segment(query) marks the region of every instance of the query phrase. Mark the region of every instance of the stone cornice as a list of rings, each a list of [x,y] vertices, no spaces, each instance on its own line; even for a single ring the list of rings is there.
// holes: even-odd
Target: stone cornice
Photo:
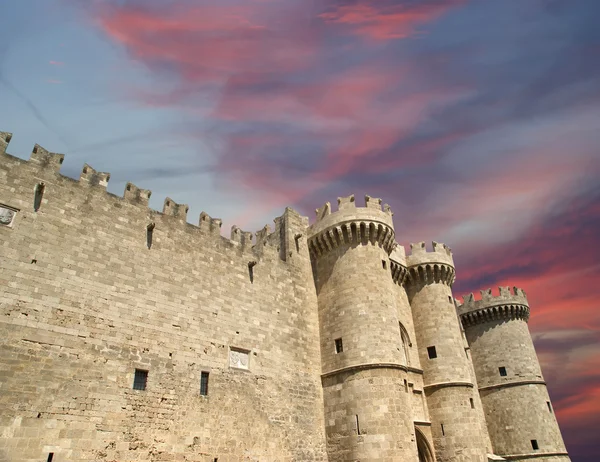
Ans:
[[[390,369],[396,369],[403,370],[407,372],[412,372],[421,375],[423,374],[423,370],[404,365],[392,363],[368,363],[364,364],[349,366],[338,369],[326,372],[321,374],[321,378],[325,378],[346,372],[362,370],[383,368]]]
[[[519,380],[521,381],[505,382],[497,384],[479,387],[479,391],[482,391],[498,389],[514,387],[528,385],[542,385],[546,386],[546,382],[543,380]]]
[[[343,245],[378,245],[384,249],[389,256],[395,244],[395,236],[393,228],[386,223],[376,220],[349,219],[343,222],[334,224],[309,237],[308,243],[310,252],[317,258],[336,248]]]
[[[401,264],[390,259],[390,265],[393,282],[401,286],[404,285],[408,272],[407,268]]]
[[[406,286],[412,286],[427,285],[435,283],[441,283],[451,287],[455,279],[455,271],[453,267],[448,264],[440,262],[432,262],[428,263],[424,263],[409,267],[405,280]]]
[[[521,320],[528,322],[530,311],[528,305],[516,304],[499,304],[467,312],[460,315],[460,318],[464,328],[491,321],[500,320]]]

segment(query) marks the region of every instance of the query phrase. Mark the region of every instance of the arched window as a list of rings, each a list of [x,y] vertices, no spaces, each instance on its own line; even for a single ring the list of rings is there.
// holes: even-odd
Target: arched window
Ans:
[[[407,331],[403,325],[400,322],[399,325],[401,336],[402,343],[403,363],[405,365],[410,365],[410,358],[409,349],[412,345]]]

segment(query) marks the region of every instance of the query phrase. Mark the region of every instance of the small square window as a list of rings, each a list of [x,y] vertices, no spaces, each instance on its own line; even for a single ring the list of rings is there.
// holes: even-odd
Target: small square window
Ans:
[[[147,385],[148,370],[144,370],[136,369],[134,378],[133,389],[138,390],[145,390]]]
[[[437,358],[436,346],[431,346],[429,347],[427,347],[427,351],[429,359],[433,359]]]
[[[342,338],[337,338],[339,339],[335,339],[335,349],[338,354],[342,352],[343,352],[343,347]]]
[[[200,389],[200,395],[207,396],[208,394],[208,388],[209,372],[203,372],[205,371],[201,372]]]
[[[537,440],[531,440],[532,449],[534,450],[538,450],[539,448],[539,446]]]
[[[507,376],[507,372],[505,367],[501,366],[503,367],[499,367],[499,372],[500,376]]]

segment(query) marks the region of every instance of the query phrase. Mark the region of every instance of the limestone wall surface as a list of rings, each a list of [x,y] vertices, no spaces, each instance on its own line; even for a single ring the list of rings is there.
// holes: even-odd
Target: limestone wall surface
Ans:
[[[110,176],[86,167],[79,182],[58,174],[62,158],[37,147],[29,162],[2,154],[0,158],[0,204],[4,216],[0,231],[0,283],[3,293],[0,302],[0,461],[43,461],[53,452],[53,461],[167,461],[326,461],[317,309],[306,239],[307,220],[289,209],[276,223],[276,233],[261,232],[253,250],[247,234],[235,229],[231,240],[219,236],[220,222],[203,213],[199,228],[186,223],[187,206],[167,200],[163,214],[147,208],[148,192],[131,185],[122,198],[106,193],[105,186]],[[135,369],[148,371],[146,390],[133,390]],[[201,372],[209,372],[208,395],[200,395]]]

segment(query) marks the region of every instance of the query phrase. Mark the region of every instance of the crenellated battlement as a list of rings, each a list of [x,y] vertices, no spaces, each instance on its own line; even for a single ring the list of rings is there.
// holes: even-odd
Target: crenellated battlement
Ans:
[[[473,293],[463,296],[463,303],[457,306],[457,311],[462,321],[464,326],[472,325],[497,319],[521,319],[528,322],[530,312],[527,298],[524,290],[516,287],[499,287],[497,295],[492,293],[492,289],[480,290],[480,299],[476,300]]]
[[[106,188],[110,179],[110,174],[106,172],[99,172],[92,168],[89,164],[85,163],[80,176],[80,181],[82,184],[86,184],[90,186],[100,186]],[[61,161],[62,164],[62,158]]]
[[[57,188],[49,183],[60,184],[61,179],[66,180],[68,185],[77,186],[84,188],[97,188],[100,192],[104,189],[107,201],[115,201],[115,206],[120,201],[139,207],[149,215],[148,232],[160,231],[159,222],[155,219],[157,215],[174,219],[190,230],[197,229],[202,235],[215,239],[215,243],[219,243],[248,252],[259,258],[268,251],[275,255],[279,253],[282,261],[288,261],[292,253],[289,249],[299,247],[289,244],[295,240],[295,236],[303,236],[308,226],[308,218],[302,217],[291,208],[287,208],[282,216],[274,218],[275,229],[272,233],[268,225],[254,233],[243,231],[235,225],[231,228],[231,238],[221,236],[222,219],[214,218],[204,211],[200,214],[197,227],[187,222],[189,208],[188,204],[178,203],[169,197],[165,198],[162,213],[148,207],[152,191],[141,188],[130,182],[127,183],[122,197],[106,192],[111,175],[106,172],[100,172],[87,163],[83,166],[78,181],[61,174],[60,171],[65,155],[51,152],[36,143],[28,161],[12,156],[5,151],[12,137],[12,133],[0,131],[0,165],[8,169],[19,168],[31,169],[32,182],[35,181],[36,211],[42,196],[47,200]],[[288,217],[303,229],[291,229]],[[256,235],[256,243],[253,243],[253,235]],[[39,183],[39,179],[45,180]]]
[[[414,243],[410,243],[411,253],[406,256],[406,262],[408,269],[408,274],[406,280],[407,286],[414,286],[440,283],[452,286],[455,279],[455,272],[453,259],[451,249],[444,244],[433,241],[432,243],[433,251],[428,251],[424,242]]]
[[[338,210],[332,213],[329,201],[316,211],[316,222],[308,228],[309,249],[313,255],[318,256],[345,243],[350,245],[367,244],[380,245],[389,255],[393,249],[394,239],[394,230],[391,209],[387,205],[382,209],[382,200],[365,195],[365,207],[356,207],[354,194],[349,196],[338,198]]]

